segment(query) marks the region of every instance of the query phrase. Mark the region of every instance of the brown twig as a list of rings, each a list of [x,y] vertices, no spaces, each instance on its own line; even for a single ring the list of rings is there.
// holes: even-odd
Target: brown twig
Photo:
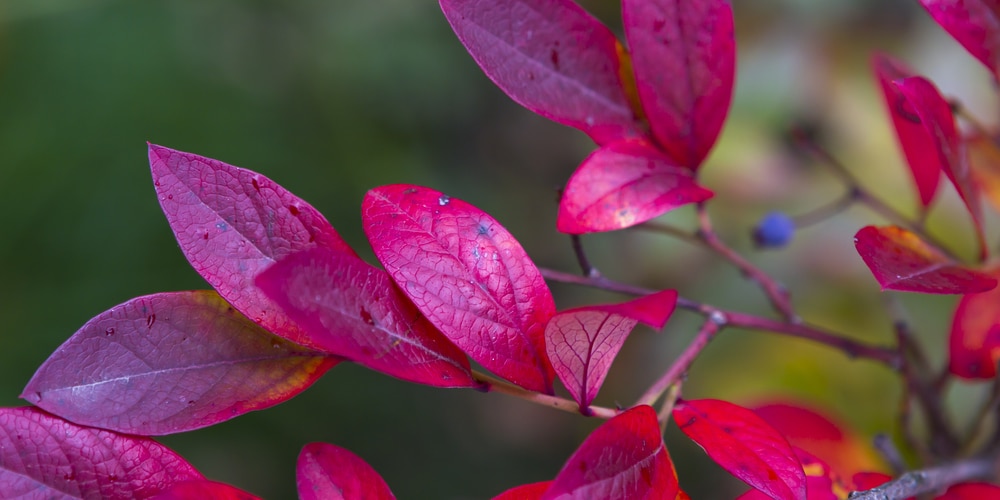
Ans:
[[[590,262],[583,247],[580,235],[575,234],[571,235],[571,238],[574,253],[580,266],[583,275],[592,278],[600,276],[600,273]]]
[[[576,402],[555,396],[540,393],[523,388],[481,372],[473,370],[473,379],[480,383],[484,392],[496,392],[510,395],[534,403],[572,413],[578,413],[605,419],[609,419],[619,414],[619,410],[597,406],[592,406],[582,409]]]
[[[713,337],[726,325],[727,319],[721,312],[709,316],[693,340],[662,376],[637,400],[636,405],[653,405],[665,391],[680,380],[700,353]]]

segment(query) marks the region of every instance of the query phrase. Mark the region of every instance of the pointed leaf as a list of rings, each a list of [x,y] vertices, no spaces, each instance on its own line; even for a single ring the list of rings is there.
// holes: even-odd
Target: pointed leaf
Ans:
[[[343,448],[328,443],[310,443],[304,447],[298,458],[297,465],[297,487],[300,500],[351,500],[355,499],[378,500],[391,500],[396,499],[383,479],[369,464],[353,453]]]
[[[623,0],[622,5],[626,36],[631,52],[639,97],[655,138],[677,164],[693,169],[700,165],[715,142],[727,115],[732,97],[735,67],[735,48],[732,11],[728,0]]]
[[[376,255],[398,286],[442,333],[475,360],[498,375],[527,389],[551,394],[554,373],[545,352],[544,329],[555,308],[551,293],[537,268],[517,241],[496,220],[472,205],[427,188],[407,185],[391,185],[369,190],[363,201],[363,226]]]
[[[920,205],[926,209],[932,202],[938,187],[942,171],[946,168],[934,140],[910,102],[899,87],[892,82],[913,76],[913,72],[898,61],[883,54],[876,54],[872,59],[872,65],[885,99],[896,133],[897,138],[904,155],[917,188]]]
[[[0,408],[0,495],[4,498],[146,498],[164,490],[176,482],[203,478],[201,474],[174,452],[148,438],[122,435],[117,433],[76,425],[32,407]]]
[[[234,307],[269,331],[296,342],[304,342],[306,338],[254,285],[254,279],[259,272],[288,254],[316,246],[323,246],[353,254],[350,248],[320,213],[307,203],[260,174],[215,160],[150,144],[149,157],[154,182],[161,206],[183,252],[196,271],[203,277]]]
[[[583,130],[598,144],[626,137],[644,135],[644,125],[635,116],[628,100],[623,70],[628,68],[626,52],[610,30],[571,0],[439,0],[442,10],[460,40],[489,78],[511,98],[526,108],[554,121]]]
[[[952,374],[967,379],[976,379],[991,380],[997,375],[997,364],[1000,359],[1000,306],[1000,287],[984,293],[964,295],[959,302],[951,326],[949,345],[949,369]],[[1000,268],[995,268],[990,273],[995,277],[1000,275]]]
[[[198,479],[176,483],[157,495],[151,500],[181,500],[200,499],[227,500],[259,500],[259,498],[247,492],[228,484],[204,479]]]
[[[855,248],[884,290],[893,290],[937,294],[958,294],[982,292],[996,287],[998,280],[982,272],[959,265],[939,250],[925,242],[916,234],[896,226],[866,226],[855,235]]]
[[[259,275],[257,285],[298,324],[309,337],[309,344],[318,346],[327,352],[349,359],[377,371],[408,381],[442,387],[475,387],[466,355],[438,331],[397,288],[386,273],[349,254],[320,247],[316,247],[286,257]]]
[[[558,313],[549,321],[545,331],[547,353],[559,378],[584,412],[596,396],[617,353],[636,324],[639,320],[661,329],[675,307],[677,292],[669,289],[624,303],[582,307]]]
[[[696,184],[691,170],[681,166],[643,139],[616,142],[595,151],[581,165],[568,182],[560,203],[557,227],[560,232],[575,234],[622,229],[647,221],[680,206],[709,199],[714,193]]]
[[[1000,4],[995,0],[921,0],[921,3],[935,21],[970,53],[994,73],[998,74],[998,59],[1000,59]]]
[[[21,397],[53,413],[80,424],[140,435],[163,435],[204,427],[283,402],[304,390],[337,362],[334,358],[306,349],[269,333],[233,309],[213,291],[163,293],[136,298],[111,309],[90,320],[47,359],[26,386]]]
[[[505,491],[491,500],[540,500],[542,496],[549,488],[553,481],[543,481],[534,483],[522,485]]]
[[[542,498],[546,500],[592,499],[601,498],[654,499],[673,498],[678,495],[679,487],[675,470],[663,442],[655,411],[647,405],[641,405],[617,415],[593,431],[569,459]]]
[[[674,407],[673,416],[681,431],[702,447],[713,460],[733,475],[776,500],[804,499],[806,495],[806,475],[792,447],[783,436],[752,411],[734,404],[719,400],[704,399],[693,401],[680,401]]]

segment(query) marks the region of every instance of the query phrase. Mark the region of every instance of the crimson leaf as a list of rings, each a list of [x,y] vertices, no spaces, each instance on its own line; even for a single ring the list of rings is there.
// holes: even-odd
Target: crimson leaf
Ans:
[[[953,485],[943,494],[934,500],[978,500],[1000,498],[1000,487],[992,484],[979,482],[972,482]]]
[[[376,255],[398,286],[442,333],[480,364],[502,377],[527,389],[551,394],[554,373],[545,352],[544,329],[555,308],[551,293],[537,268],[514,237],[490,216],[470,204],[427,188],[408,185],[388,185],[368,191],[363,201],[363,226]]]
[[[550,487],[552,481],[542,481],[523,485],[512,488],[503,492],[499,495],[491,500],[539,500]]]
[[[828,464],[804,451],[796,448],[795,452],[806,476],[806,500],[841,500],[847,497],[850,490]],[[774,498],[759,490],[751,490],[737,498],[737,500],[767,500]]]
[[[635,116],[628,100],[625,82],[629,81],[627,55],[611,31],[571,0],[440,0],[441,8],[459,39],[486,74],[499,88],[521,105],[549,119],[584,131],[597,143],[604,143],[625,137],[644,135],[644,126]]]
[[[581,165],[569,180],[560,202],[557,229],[565,233],[575,234],[622,229],[647,221],[677,207],[706,200],[713,196],[712,192],[696,184],[691,170],[681,166],[647,141],[638,139],[616,142],[595,151]]]
[[[996,75],[998,71],[998,60],[1000,60],[1000,5],[994,0],[921,0],[921,3],[938,24],[943,28],[971,54],[988,68]]]
[[[377,371],[409,381],[442,387],[470,387],[475,385],[466,356],[436,329],[397,288],[387,274],[352,255],[320,247],[315,247],[286,257],[259,275],[257,285],[301,327],[310,340],[309,344],[319,346],[327,352],[349,359]]]
[[[205,479],[199,479],[175,483],[164,491],[156,495],[152,500],[180,500],[201,499],[224,500],[259,500],[259,498],[249,493],[227,484]]]
[[[728,112],[732,96],[735,68],[735,47],[732,10],[727,0],[623,0],[622,5],[625,32],[632,56],[638,95],[656,140],[678,164],[695,170],[700,165],[715,142]]]
[[[91,319],[47,359],[26,386],[21,397],[51,412],[76,423],[139,435],[163,435],[214,425],[247,412],[272,406],[299,394],[338,361],[270,334],[239,313],[212,291],[162,293],[133,299]]]
[[[1000,287],[984,293],[964,295],[959,302],[951,326],[949,345],[949,371],[956,376],[968,379],[993,379],[997,373],[997,363],[1000,359],[1000,308],[996,307],[1000,299]],[[1000,275],[1000,269],[993,269],[993,276]]]
[[[145,498],[156,494],[181,481],[201,479],[202,475],[182,458],[164,446],[148,438],[124,435],[109,431],[79,426],[32,407],[0,408],[0,496],[7,498]]]
[[[351,500],[355,499],[378,500],[391,500],[396,499],[383,479],[369,464],[353,453],[343,448],[328,443],[310,443],[303,448],[297,460],[297,489],[301,500]]]
[[[690,401],[679,401],[674,407],[673,416],[682,432],[702,447],[711,458],[730,473],[776,500],[791,500],[806,498],[806,475],[792,447],[783,436],[752,411],[725,401],[709,399]]]

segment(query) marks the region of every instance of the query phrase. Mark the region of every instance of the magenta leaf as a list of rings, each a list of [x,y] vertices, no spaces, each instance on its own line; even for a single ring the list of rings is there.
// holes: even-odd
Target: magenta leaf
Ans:
[[[584,413],[600,389],[614,359],[637,322],[641,321],[656,328],[662,328],[674,309],[677,297],[676,291],[668,290],[642,297],[625,303],[582,307],[558,313],[549,321],[545,331],[547,352],[558,376]]]
[[[369,464],[353,453],[341,447],[324,443],[310,443],[304,447],[298,458],[297,465],[297,487],[300,500],[351,500],[355,499],[378,500],[389,500],[396,499],[383,479]]]
[[[512,488],[503,492],[499,495],[491,500],[540,500],[552,483],[552,481],[542,481],[523,485]]]
[[[374,370],[409,381],[442,387],[475,387],[466,355],[438,331],[399,290],[387,274],[352,255],[319,246],[286,257],[258,276],[257,285],[288,314],[309,337],[309,344],[321,347],[324,351],[346,358]]]
[[[750,410],[725,401],[709,399],[690,401],[679,401],[674,407],[673,416],[681,431],[703,448],[710,458],[738,478],[776,500],[794,500],[806,498],[806,476],[793,448],[781,434]]]
[[[1000,288],[995,288],[989,292],[964,295],[959,302],[952,321],[949,342],[949,371],[956,376],[967,379],[991,380],[997,376],[997,365],[1000,360],[1000,310],[997,306],[1000,300]],[[992,276],[1000,275],[1000,269],[993,269]]]
[[[883,289],[935,294],[963,294],[987,291],[996,287],[997,280],[983,272],[960,265],[936,248],[927,243],[914,233],[896,226],[866,226],[855,234],[855,248]]]
[[[677,207],[706,200],[713,196],[713,192],[696,185],[692,170],[680,166],[646,140],[629,140],[616,142],[595,151],[581,165],[569,180],[560,202],[557,229],[565,233],[576,234],[623,229],[649,220]]]
[[[194,268],[235,308],[269,331],[295,342],[305,343],[307,337],[279,311],[254,285],[254,279],[259,272],[288,254],[316,246],[322,246],[354,254],[352,250],[319,212],[307,203],[260,174],[215,160],[150,144],[149,157],[154,183],[162,208],[183,252]]]
[[[655,138],[677,164],[693,169],[699,166],[715,142],[727,115],[732,97],[735,67],[735,47],[732,11],[728,0],[623,0],[622,5],[626,37],[631,50],[638,95]]]
[[[1000,59],[1000,4],[995,0],[920,0],[922,4],[936,22],[968,51],[972,55],[981,62],[996,75],[998,71],[998,59]]]
[[[182,458],[164,446],[148,438],[124,435],[109,431],[79,426],[33,407],[0,408],[0,496],[6,498],[144,498],[157,494],[177,482],[203,478],[200,474]]]
[[[156,495],[152,500],[182,500],[201,499],[224,500],[259,500],[259,498],[247,492],[228,484],[218,482],[205,479],[197,479],[175,483],[165,490]]]
[[[886,102],[900,145],[908,164],[917,189],[921,206],[926,209],[931,203],[936,193],[942,172],[945,168],[934,140],[910,102],[899,87],[892,83],[914,75],[911,71],[900,62],[883,54],[876,54],[872,59],[872,65]]]
[[[91,319],[47,359],[26,386],[21,397],[44,409],[76,423],[133,434],[158,435],[180,432],[216,424],[247,412],[270,407],[297,395],[338,362],[335,358],[301,347],[271,334],[237,312],[212,291],[162,293],[133,299]]]
[[[630,80],[624,49],[609,29],[571,0],[440,0],[441,8],[458,37],[489,78],[512,99],[528,109],[557,122],[580,129],[600,144],[627,137],[644,135],[644,125],[636,118],[629,101],[625,82]]]
[[[554,373],[545,351],[544,338],[545,325],[556,311],[552,296],[538,269],[512,235],[493,218],[470,204],[427,188],[408,185],[389,185],[370,190],[363,200],[363,226],[376,255],[398,286],[442,333],[475,360],[498,375],[527,389],[551,394]]]

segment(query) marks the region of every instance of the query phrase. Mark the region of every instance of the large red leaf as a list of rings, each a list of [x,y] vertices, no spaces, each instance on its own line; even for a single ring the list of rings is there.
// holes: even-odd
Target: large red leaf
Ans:
[[[370,190],[363,200],[363,226],[376,255],[399,287],[441,332],[475,360],[498,375],[527,389],[551,394],[554,373],[545,352],[544,329],[555,308],[551,293],[537,268],[514,237],[494,219],[474,206],[427,188],[408,185],[389,185]]]
[[[978,500],[995,499],[1000,498],[1000,487],[987,483],[973,482],[971,483],[964,483],[951,486],[945,493],[934,500]]]
[[[259,498],[247,492],[228,484],[204,479],[176,482],[164,491],[156,495],[152,500],[182,500],[201,499],[224,500],[259,500]]]
[[[539,500],[549,488],[553,481],[542,481],[523,485],[512,488],[503,492],[499,495],[491,500]]]
[[[806,475],[792,447],[783,436],[752,411],[734,404],[719,400],[704,399],[692,401],[679,401],[674,407],[673,416],[681,431],[702,447],[711,458],[730,473],[776,500],[793,500],[806,498]]]
[[[139,435],[164,435],[212,425],[251,411],[269,407],[296,396],[335,364],[337,359],[306,349],[269,333],[233,309],[213,291],[163,293],[137,298],[110,309],[89,321],[46,360],[26,386],[21,397],[53,413],[76,423]]]
[[[971,54],[994,73],[998,74],[998,59],[1000,59],[1000,4],[995,0],[921,0],[921,3],[939,25],[943,28]]]
[[[90,499],[113,498],[144,498],[157,494],[177,482],[203,478],[200,474],[182,458],[164,446],[148,438],[122,435],[114,432],[79,426],[35,408],[0,408],[0,498],[75,498]]]
[[[806,476],[806,500],[841,500],[846,499],[851,491],[836,472],[832,470],[828,464],[804,451],[796,448],[795,452]],[[737,500],[768,500],[774,498],[759,490],[754,489],[738,497]]]
[[[628,100],[623,70],[628,67],[624,50],[611,31],[571,0],[440,0],[441,8],[458,37],[489,78],[503,91],[521,105],[554,121],[580,129],[592,137],[595,142],[604,143],[625,137],[644,135],[644,125],[636,118]]]
[[[593,431],[569,459],[542,498],[546,500],[568,500],[572,499],[587,500],[599,498],[658,499],[672,499],[678,495],[679,487],[675,470],[663,442],[655,411],[647,405],[641,405],[619,414]]]
[[[346,449],[328,443],[310,443],[304,447],[298,458],[296,475],[298,492],[300,500],[351,500],[355,499],[376,500],[391,500],[395,499],[388,486],[380,475],[362,459]]]
[[[984,293],[964,295],[959,302],[952,323],[949,342],[949,369],[952,374],[967,379],[993,379],[997,374],[997,364],[1000,358],[1000,287]],[[994,276],[1000,276],[1000,267],[990,272]]]
[[[625,303],[582,307],[558,313],[549,321],[545,332],[547,353],[559,378],[584,412],[597,394],[616,355],[637,322],[641,321],[656,328],[661,328],[672,313],[677,299],[677,291],[669,290],[642,297]]]
[[[939,250],[925,242],[916,234],[903,228],[895,226],[865,226],[855,236],[855,248],[881,286],[882,290],[893,290],[937,294],[959,294],[983,292],[995,288],[997,284],[996,279],[980,271],[959,265]]]
[[[678,164],[694,169],[699,166],[715,142],[727,115],[732,97],[735,67],[735,48],[732,11],[728,0],[622,0],[623,18],[627,40],[631,51],[638,94],[655,138]]]
[[[192,265],[230,304],[269,331],[296,342],[308,340],[253,284],[258,273],[286,255],[318,245],[354,253],[321,214],[307,203],[260,174],[215,160],[150,144],[149,157],[154,183],[161,206],[183,252]]]
[[[399,290],[386,273],[349,254],[320,247],[316,247],[286,257],[259,275],[257,285],[288,314],[309,336],[309,344],[318,346],[325,351],[351,360],[377,371],[409,381],[442,387],[470,387],[475,385],[466,356],[434,327]]]
[[[921,206],[925,208],[931,204],[936,193],[944,166],[935,142],[911,104],[902,91],[894,82],[912,76],[913,72],[898,61],[883,54],[876,54],[872,59],[872,65],[886,102],[901,147],[916,185]]]
[[[706,200],[712,196],[712,192],[697,185],[691,170],[681,166],[647,141],[638,139],[616,142],[595,151],[581,165],[569,180],[560,202],[557,227],[560,232],[575,234],[622,229],[647,221],[677,207]]]

